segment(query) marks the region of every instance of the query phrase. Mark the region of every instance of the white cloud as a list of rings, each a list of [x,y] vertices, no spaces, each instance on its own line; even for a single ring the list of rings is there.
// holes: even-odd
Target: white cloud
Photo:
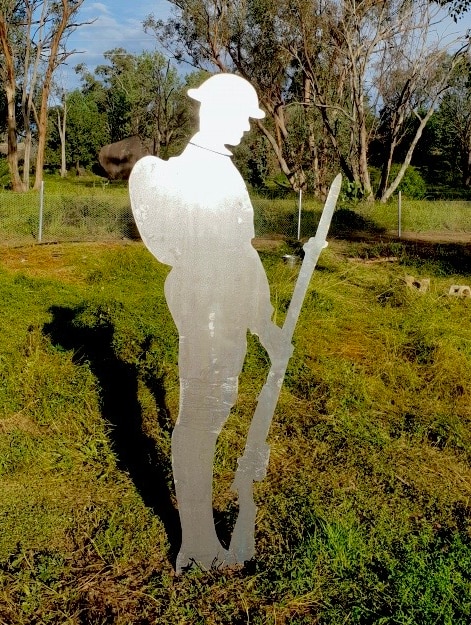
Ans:
[[[124,48],[128,51],[134,53],[155,49],[155,38],[143,31],[142,22],[149,13],[153,13],[160,18],[166,18],[169,14],[169,3],[162,0],[149,0],[141,2],[129,2],[129,0],[105,0],[101,2],[95,2],[91,4],[84,4],[79,16],[79,21],[94,21],[79,27],[70,37],[68,43],[68,49],[73,49],[80,53],[70,56],[67,64],[61,71],[65,81],[72,88],[78,86],[78,81],[73,68],[79,63],[83,63],[92,71],[98,65],[104,62],[103,55],[105,51],[118,47]]]
[[[110,13],[109,7],[106,4],[98,2],[96,3],[88,4],[84,4],[82,9],[81,7],[81,13],[82,15],[100,12],[103,13]]]

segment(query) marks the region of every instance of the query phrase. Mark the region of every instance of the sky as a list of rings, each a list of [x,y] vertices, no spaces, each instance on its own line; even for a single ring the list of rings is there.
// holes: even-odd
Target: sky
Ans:
[[[92,24],[80,26],[69,38],[67,48],[78,52],[69,58],[66,66],[61,68],[62,80],[68,88],[79,86],[79,81],[74,72],[74,67],[80,63],[84,63],[91,71],[98,65],[103,64],[104,60],[103,53],[117,47],[121,47],[132,53],[139,53],[145,50],[155,50],[155,38],[145,33],[142,26],[143,20],[152,12],[156,18],[166,19],[170,14],[170,4],[165,0],[104,0],[97,2],[90,0],[85,0],[78,17],[78,21],[85,22],[94,20]]]
[[[143,20],[152,12],[156,18],[166,19],[170,14],[170,3],[165,0],[104,0],[97,2],[90,0],[85,0],[79,15],[80,21],[88,21],[95,20],[92,24],[80,26],[70,37],[67,46],[80,52],[70,57],[66,66],[61,69],[61,81],[67,89],[79,86],[79,81],[73,69],[78,63],[83,63],[92,71],[98,65],[104,62],[103,55],[105,51],[121,46],[131,53],[139,53],[145,50],[154,50],[156,46],[154,37],[145,34],[142,25]],[[463,34],[467,29],[471,29],[471,11],[466,16],[459,20],[456,25],[449,17],[441,24],[447,37],[454,38],[455,34]]]

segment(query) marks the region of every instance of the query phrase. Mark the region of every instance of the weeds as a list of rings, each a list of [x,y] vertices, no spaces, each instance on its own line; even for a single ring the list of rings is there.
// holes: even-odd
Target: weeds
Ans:
[[[449,284],[469,278],[462,266],[458,275],[439,249],[425,261],[432,288],[424,295],[406,289],[404,274],[424,269],[423,260],[409,244],[354,244],[337,241],[324,252],[309,291],[294,338],[295,347],[270,435],[271,455],[267,479],[257,485],[257,557],[241,571],[199,572],[175,579],[172,566],[179,539],[170,463],[170,435],[178,408],[177,341],[162,291],[167,269],[152,260],[140,244],[114,246],[78,245],[26,248],[5,254],[0,273],[0,554],[0,622],[18,625],[50,623],[177,624],[422,624],[465,625],[471,621],[471,323],[470,301],[446,297]],[[229,535],[238,510],[230,484],[269,361],[255,338],[249,336],[249,351],[241,378],[239,400],[218,442],[214,510],[222,539]],[[285,264],[279,252],[262,255],[272,288],[277,322],[282,325],[298,270]],[[386,257],[397,259],[382,263],[365,262]]]

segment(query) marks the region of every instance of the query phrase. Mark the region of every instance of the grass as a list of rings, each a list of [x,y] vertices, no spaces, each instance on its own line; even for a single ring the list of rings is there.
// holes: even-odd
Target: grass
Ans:
[[[158,624],[422,624],[465,625],[471,621],[471,300],[447,297],[449,285],[471,283],[470,252],[464,245],[452,254],[447,246],[403,243],[353,243],[334,239],[321,257],[294,338],[295,347],[270,435],[271,455],[267,478],[255,487],[258,505],[255,560],[242,571],[198,572],[175,579],[172,566],[179,540],[170,465],[170,434],[178,407],[177,340],[162,290],[166,272],[139,243],[52,245],[4,250],[0,266],[0,608],[0,624]],[[215,512],[221,537],[227,537],[237,511],[230,483],[267,366],[266,354],[251,337],[238,402],[219,440],[215,473]],[[277,323],[283,322],[297,271],[282,262],[283,248],[262,255],[271,285]],[[423,295],[406,288],[404,275],[431,278],[431,290]],[[393,256],[396,262],[374,262]]]
[[[136,232],[130,208],[126,181],[107,183],[103,179],[93,175],[60,179],[57,175],[45,176],[42,242],[119,240],[136,238]],[[418,233],[425,232],[471,234],[471,203],[464,201],[435,201],[402,199],[402,230]],[[0,190],[0,226],[3,244],[27,244],[37,241],[39,233],[39,193],[31,191],[24,195]],[[341,197],[331,228],[331,235],[341,237],[357,232],[398,232],[397,198],[387,204],[373,203],[354,204]],[[297,239],[298,229],[298,197],[293,193],[291,197],[271,199],[252,193],[255,215],[255,227],[257,236],[276,235],[283,238]],[[301,237],[305,238],[315,234],[323,204],[309,197],[304,197],[302,206]]]
[[[455,233],[471,231],[471,202],[455,200],[449,201],[437,200],[433,201],[423,200],[413,200],[403,199],[401,208],[402,218],[402,229],[418,233],[430,231]],[[357,207],[356,211],[363,217],[388,230],[397,230],[398,224],[398,209],[397,198],[387,204],[374,203],[373,205],[363,204]]]

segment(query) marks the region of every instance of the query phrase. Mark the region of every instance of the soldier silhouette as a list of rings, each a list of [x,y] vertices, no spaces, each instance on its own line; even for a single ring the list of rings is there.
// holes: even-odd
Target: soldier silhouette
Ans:
[[[212,497],[213,462],[217,438],[237,398],[238,378],[245,358],[247,329],[257,335],[273,363],[289,348],[283,344],[281,329],[273,323],[268,281],[260,259],[251,242],[254,236],[253,209],[244,181],[232,161],[227,145],[236,146],[249,128],[249,117],[260,119],[266,115],[259,107],[257,95],[252,86],[242,78],[231,74],[218,74],[208,79],[198,88],[189,90],[188,95],[200,103],[200,127],[180,156],[165,161],[153,156],[144,157],[134,166],[129,183],[133,212],[144,243],[156,258],[172,267],[165,284],[165,296],[179,334],[179,355],[180,395],[179,413],[172,437],[172,466],[182,531],[182,543],[176,562],[177,573],[195,564],[205,569],[239,562],[239,555],[223,548],[216,533],[213,516]]]

